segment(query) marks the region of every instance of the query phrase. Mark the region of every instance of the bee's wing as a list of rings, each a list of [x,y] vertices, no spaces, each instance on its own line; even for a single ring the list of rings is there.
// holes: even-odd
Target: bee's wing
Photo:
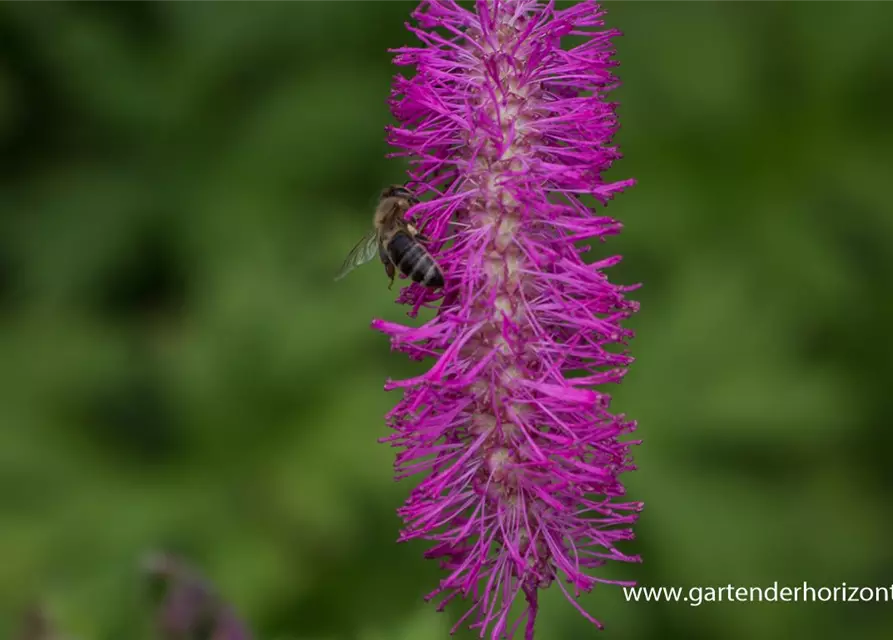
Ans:
[[[336,281],[341,279],[348,273],[357,267],[370,261],[379,254],[379,245],[378,236],[375,230],[371,230],[355,245],[346,258],[338,274],[335,278]]]

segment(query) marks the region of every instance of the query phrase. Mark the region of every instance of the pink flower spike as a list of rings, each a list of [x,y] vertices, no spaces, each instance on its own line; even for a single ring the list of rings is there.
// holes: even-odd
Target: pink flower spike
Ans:
[[[623,225],[604,214],[603,205],[635,181],[605,182],[603,174],[620,155],[610,141],[618,125],[607,93],[619,84],[611,72],[615,30],[605,29],[599,4],[585,0],[558,11],[553,3],[534,0],[478,0],[471,11],[450,0],[427,0],[420,4],[407,28],[422,44],[395,50],[395,64],[413,67],[414,75],[395,78],[390,103],[398,124],[386,130],[395,155],[410,158],[409,185],[423,199],[407,216],[428,238],[428,247],[445,273],[445,286],[435,290],[412,284],[401,291],[397,302],[409,305],[411,318],[422,308],[437,309],[434,318],[418,328],[376,319],[372,327],[390,337],[392,347],[417,360],[436,359],[427,372],[407,380],[388,381],[386,389],[403,389],[403,399],[385,416],[392,433],[383,440],[397,449],[396,476],[422,478],[398,513],[405,523],[399,541],[421,538],[433,543],[425,557],[438,559],[446,575],[425,600],[437,600],[439,611],[450,601],[465,599],[470,605],[457,624],[477,630],[481,638],[534,638],[540,591],[555,583],[575,608],[598,629],[602,625],[575,600],[597,584],[634,585],[593,575],[607,561],[640,562],[640,557],[622,552],[616,545],[633,539],[632,529],[643,504],[626,500],[619,475],[635,469],[626,436],[636,430],[636,422],[610,412],[611,395],[597,386],[620,383],[633,359],[624,349],[634,334],[622,325],[639,307],[624,295],[636,287],[610,284],[604,271],[621,259],[613,255],[587,265],[576,241],[620,234]],[[584,36],[577,47],[562,49],[562,36]],[[526,604],[519,619],[508,616],[515,601]]]

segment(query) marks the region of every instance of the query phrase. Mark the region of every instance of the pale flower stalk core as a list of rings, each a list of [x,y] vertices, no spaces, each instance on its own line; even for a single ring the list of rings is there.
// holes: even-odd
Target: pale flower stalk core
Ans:
[[[596,387],[620,381],[632,359],[622,348],[633,335],[620,324],[638,308],[623,295],[632,288],[610,284],[603,270],[620,261],[616,255],[587,265],[576,242],[618,233],[622,225],[586,206],[581,196],[593,196],[602,206],[633,180],[606,183],[601,175],[620,154],[609,143],[617,127],[613,106],[604,95],[617,84],[610,71],[614,30],[602,30],[602,12],[595,2],[582,2],[562,10],[534,0],[479,1],[471,11],[444,0],[422,3],[408,28],[422,41],[422,47],[397,49],[396,64],[415,66],[413,77],[395,77],[392,108],[400,124],[389,129],[389,142],[410,159],[412,184],[431,197],[410,211],[414,224],[433,240],[430,247],[446,274],[446,286],[438,292],[413,284],[398,299],[418,310],[439,301],[435,318],[417,328],[376,320],[372,326],[390,335],[394,347],[417,359],[437,359],[421,377],[387,383],[386,389],[404,388],[404,397],[387,418],[393,433],[387,440],[400,449],[396,463],[398,479],[421,474],[422,480],[399,511],[406,524],[400,539],[422,538],[434,542],[426,557],[438,558],[447,575],[428,597],[445,604],[460,595],[472,604],[455,628],[467,623],[491,639],[513,637],[522,627],[525,640],[533,639],[539,591],[555,583],[584,616],[601,627],[575,600],[600,582],[622,584],[595,576],[590,571],[612,560],[639,562],[615,544],[630,539],[641,503],[623,501],[624,489],[617,476],[634,468],[624,436],[635,429],[635,422],[609,412],[610,396]],[[560,46],[564,36],[582,36],[581,43],[567,50]],[[526,603],[519,618],[508,619],[515,600]]]

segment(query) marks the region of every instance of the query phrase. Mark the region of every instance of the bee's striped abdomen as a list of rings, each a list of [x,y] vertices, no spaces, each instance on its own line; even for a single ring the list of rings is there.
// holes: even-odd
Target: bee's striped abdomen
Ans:
[[[394,235],[387,248],[389,256],[401,272],[414,281],[428,287],[441,287],[444,283],[443,275],[439,267],[431,255],[419,241],[401,230]]]

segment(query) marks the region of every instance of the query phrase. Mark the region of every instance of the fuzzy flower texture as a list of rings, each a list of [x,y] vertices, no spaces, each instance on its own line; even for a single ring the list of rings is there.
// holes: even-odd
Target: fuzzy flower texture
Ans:
[[[429,247],[445,272],[446,287],[434,291],[415,284],[403,290],[398,301],[412,306],[411,317],[422,307],[437,308],[435,318],[417,328],[376,320],[372,326],[390,336],[393,347],[417,360],[436,359],[427,373],[412,379],[388,382],[386,389],[404,389],[404,397],[386,419],[393,433],[385,439],[400,450],[395,464],[398,479],[420,474],[421,480],[399,512],[406,523],[400,541],[418,538],[434,542],[425,557],[439,559],[446,576],[428,597],[444,606],[459,595],[471,604],[454,629],[469,624],[483,638],[512,638],[523,627],[524,639],[533,639],[539,591],[555,584],[588,621],[602,627],[576,600],[599,583],[630,585],[594,576],[591,571],[609,561],[640,562],[615,546],[628,539],[642,503],[625,501],[619,475],[634,468],[624,435],[635,430],[635,422],[609,412],[610,396],[596,387],[620,381],[632,359],[623,349],[633,333],[620,324],[639,307],[623,295],[634,287],[612,285],[602,271],[620,261],[616,255],[588,265],[577,242],[618,233],[622,225],[586,206],[584,195],[604,206],[615,193],[633,184],[633,179],[607,184],[600,176],[620,154],[609,143],[617,127],[613,106],[603,96],[618,83],[610,71],[614,30],[604,29],[599,5],[584,1],[561,10],[536,0],[480,0],[469,10],[450,0],[423,1],[407,28],[421,40],[421,47],[397,49],[395,63],[415,68],[411,77],[396,76],[391,104],[399,125],[388,129],[390,144],[410,159],[410,183],[423,198],[407,215],[430,239]],[[573,37],[578,45],[562,49],[562,37]]]

